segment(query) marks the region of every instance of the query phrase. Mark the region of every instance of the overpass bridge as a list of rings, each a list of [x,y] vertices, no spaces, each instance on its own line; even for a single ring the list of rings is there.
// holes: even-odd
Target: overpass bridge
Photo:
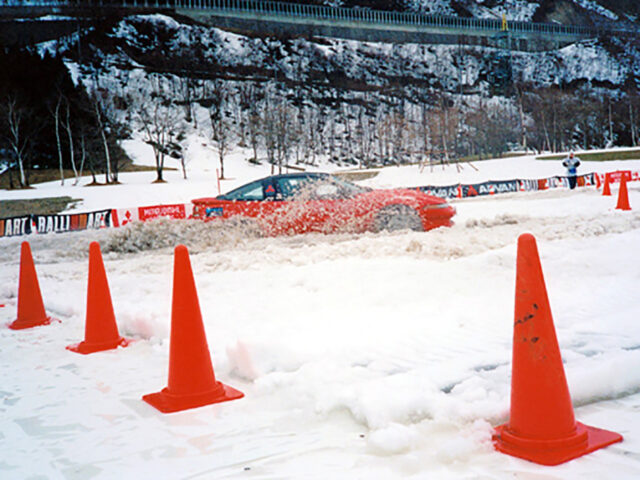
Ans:
[[[481,19],[374,10],[363,8],[345,8],[256,0],[100,0],[60,1],[56,0],[0,0],[0,43],[5,45],[33,43],[44,40],[36,33],[41,29],[45,37],[56,34],[44,31],[55,25],[77,28],[78,23],[90,22],[105,16],[163,12],[186,16],[208,25],[241,32],[313,37],[324,36],[377,42],[414,43],[433,43],[496,46],[517,50],[530,51],[554,49],[585,39],[597,38],[602,35],[622,35],[637,34],[628,30],[601,30],[585,26],[511,21],[506,23],[500,19]]]

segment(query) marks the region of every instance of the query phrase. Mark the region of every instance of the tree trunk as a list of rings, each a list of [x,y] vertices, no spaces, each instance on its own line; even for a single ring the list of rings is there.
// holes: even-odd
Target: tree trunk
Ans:
[[[86,152],[85,137],[83,134],[81,137],[81,160],[78,178],[82,177],[85,162],[86,158]]]
[[[104,124],[102,119],[102,115],[97,97],[94,101],[94,110],[98,124],[105,153],[106,169],[106,183],[111,183],[111,162],[110,155],[107,138],[106,137]]]
[[[630,129],[632,146],[636,146],[636,132],[634,118],[633,107],[631,101],[630,101],[628,105],[629,107]]]
[[[70,157],[71,166],[74,173],[75,178],[74,185],[77,185],[79,181],[79,177],[75,162],[74,147],[72,131],[70,120],[70,110],[67,102],[65,125],[65,129],[67,133],[68,137]]]
[[[518,89],[518,104],[519,116],[521,132],[521,143],[523,148],[526,153],[527,150],[527,139],[525,123],[523,106],[522,97]]]
[[[220,171],[220,179],[225,179],[224,174],[224,154],[222,150],[219,150]]]
[[[156,154],[156,171],[157,175],[156,182],[163,182],[163,164],[164,160],[162,151],[161,153],[159,150]]]
[[[23,156],[18,153],[17,159],[19,168],[20,182],[21,187],[27,187],[28,183],[26,177],[24,167],[24,162],[22,157]]]
[[[103,145],[105,153],[106,166],[105,183],[111,183],[111,164],[110,155],[107,138],[101,125],[100,131]]]
[[[613,127],[612,114],[611,99],[609,96],[608,103],[608,113],[609,133],[609,145],[607,146],[613,146]]]
[[[64,185],[64,180],[63,160],[61,143],[59,121],[59,113],[61,101],[61,98],[58,98],[58,102],[57,102],[54,115],[55,119],[55,130],[57,145],[59,160],[59,170],[61,182],[61,185]]]

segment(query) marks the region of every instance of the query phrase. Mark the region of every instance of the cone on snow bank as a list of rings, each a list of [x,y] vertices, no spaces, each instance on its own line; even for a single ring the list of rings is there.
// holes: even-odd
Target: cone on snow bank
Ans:
[[[627,184],[627,180],[626,175],[623,174],[621,178],[621,182],[618,194],[618,197],[616,209],[625,210],[631,210],[629,202]]]
[[[609,174],[605,174],[605,178],[604,185],[602,193],[603,196],[611,196],[610,181]]]
[[[184,244],[175,248],[171,329],[170,342],[168,386],[161,391],[143,396],[142,399],[165,414],[236,399],[243,397],[243,393],[216,380],[208,347],[188,252]]]
[[[535,239],[531,234],[522,234],[518,240],[518,244],[511,394],[511,407],[509,423],[496,427],[493,439],[495,448],[504,453],[544,465],[556,465],[573,459],[622,440],[622,436],[616,433],[584,425],[575,421],[573,409],[552,318]]]
[[[87,294],[87,306],[85,326],[85,340],[77,344],[67,346],[67,350],[83,354],[88,354],[100,351],[114,349],[120,346],[127,346],[129,341],[119,335],[117,327],[107,278],[98,242],[91,242],[89,252],[89,268]]]
[[[46,314],[29,243],[25,241],[21,246],[20,271],[19,277],[17,319],[8,326],[15,330],[50,324],[54,320]]]

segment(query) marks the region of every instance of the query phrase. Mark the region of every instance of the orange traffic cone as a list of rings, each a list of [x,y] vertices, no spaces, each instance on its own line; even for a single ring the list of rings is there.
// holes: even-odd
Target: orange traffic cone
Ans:
[[[194,280],[187,248],[183,244],[175,247],[172,312],[170,342],[168,386],[161,391],[143,396],[142,399],[165,414],[236,399],[243,397],[243,393],[216,380],[207,343]]]
[[[618,194],[618,197],[616,209],[625,210],[631,210],[629,202],[627,184],[627,179],[625,174],[623,173],[621,177],[621,182]]]
[[[89,253],[89,269],[87,293],[87,306],[85,326],[85,340],[77,344],[67,346],[67,350],[83,354],[87,354],[116,348],[120,346],[127,346],[129,341],[119,335],[117,327],[107,278],[98,242],[91,242]]]
[[[605,180],[602,195],[605,196],[611,196],[610,182],[609,175],[610,174],[605,174]]]
[[[510,420],[507,424],[496,427],[493,440],[495,448],[504,453],[544,465],[557,465],[622,440],[622,436],[616,433],[587,426],[575,421],[573,409],[554,327],[535,239],[531,234],[522,234],[518,240],[518,246],[512,371]]]
[[[46,315],[38,280],[29,243],[25,241],[21,246],[20,271],[19,277],[18,298],[17,319],[8,326],[15,330],[50,324],[53,319]]]

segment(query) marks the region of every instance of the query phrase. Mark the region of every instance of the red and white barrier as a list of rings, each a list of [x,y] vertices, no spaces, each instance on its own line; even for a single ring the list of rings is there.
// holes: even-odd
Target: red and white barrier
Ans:
[[[193,204],[188,203],[112,209],[74,214],[44,215],[26,215],[9,218],[0,218],[0,237],[17,236],[38,233],[60,232],[125,226],[134,221],[146,221],[158,218],[186,219],[192,216]],[[521,191],[545,190],[549,188],[568,187],[567,177],[551,177],[542,179],[486,182],[474,185],[456,185],[441,187],[414,187],[418,190],[446,198],[463,198],[471,196]],[[625,170],[603,173],[591,173],[578,176],[578,186],[589,186],[597,184],[598,188],[608,179],[610,184],[619,183],[624,176],[628,182],[640,181],[640,171]]]
[[[615,183],[620,183],[621,179],[624,174],[628,182],[636,181],[640,181],[640,171],[634,171],[626,170],[624,171],[618,171],[603,173],[596,173],[600,183],[604,184],[605,180],[605,177],[608,177],[610,184]]]

